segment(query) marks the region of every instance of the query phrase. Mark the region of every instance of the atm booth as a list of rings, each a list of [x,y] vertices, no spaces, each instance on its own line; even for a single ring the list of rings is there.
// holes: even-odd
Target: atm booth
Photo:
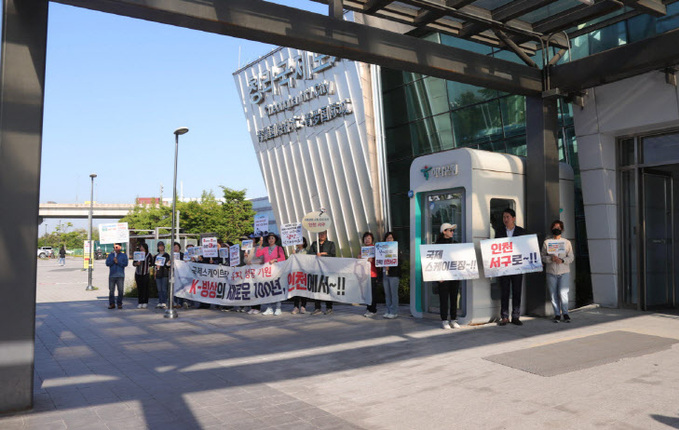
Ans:
[[[423,282],[419,245],[435,243],[442,223],[458,224],[453,238],[457,243],[475,242],[480,269],[480,279],[461,281],[458,305],[458,323],[463,324],[475,324],[486,323],[496,320],[500,314],[500,288],[497,279],[484,278],[479,241],[495,237],[494,227],[502,226],[502,211],[508,207],[515,210],[517,225],[525,227],[525,193],[531,190],[530,185],[525,183],[525,159],[518,156],[464,148],[417,157],[410,167],[410,274],[411,314],[416,317],[423,317],[428,314],[439,314],[439,298],[432,290],[433,282]],[[574,187],[574,176],[571,167],[564,163],[559,164],[560,218],[566,226],[562,236],[570,240],[575,250]],[[574,263],[571,268],[570,306],[575,302],[574,273]],[[545,302],[546,314],[552,314],[551,305],[548,298]],[[525,284],[522,296],[522,309],[525,302]],[[549,232],[529,232],[545,235]]]

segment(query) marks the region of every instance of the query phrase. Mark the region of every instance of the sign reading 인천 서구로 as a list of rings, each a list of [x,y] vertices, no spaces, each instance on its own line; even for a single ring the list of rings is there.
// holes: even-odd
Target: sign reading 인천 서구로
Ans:
[[[208,237],[202,239],[202,256],[208,258],[215,258],[219,257],[219,249],[217,239],[216,237]]]
[[[422,267],[423,282],[474,279],[479,278],[478,264],[473,243],[463,243],[461,244],[446,244],[420,245],[420,259]]]
[[[125,243],[129,242],[129,234],[128,223],[115,223],[111,224],[99,224],[99,232],[100,236],[99,243],[102,244]]]
[[[393,267],[398,266],[398,242],[394,241],[389,242],[379,242],[375,244],[375,263],[376,267]]]
[[[240,259],[240,245],[236,244],[232,246],[230,246],[229,251],[230,254],[229,259],[229,265],[233,267],[239,266],[241,262]]]
[[[303,227],[308,231],[314,233],[318,233],[322,232],[326,230],[330,227],[332,223],[330,217],[322,207],[320,210],[311,212],[305,215],[302,221]]]
[[[283,224],[281,228],[281,236],[282,246],[292,246],[303,243],[302,228],[302,223],[289,223],[287,224]]]
[[[509,238],[501,238],[482,240],[480,244],[483,261],[484,273],[487,278],[535,272],[541,272],[543,268],[537,237],[534,233],[529,235],[520,236]]]
[[[268,231],[268,227],[269,221],[267,216],[265,215],[259,215],[254,217],[254,231],[256,235],[263,235],[265,231],[266,232]]]

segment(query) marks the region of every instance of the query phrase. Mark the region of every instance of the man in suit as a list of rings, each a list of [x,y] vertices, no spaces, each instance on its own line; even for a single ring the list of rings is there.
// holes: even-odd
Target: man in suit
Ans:
[[[503,326],[509,322],[509,308],[510,286],[511,284],[512,308],[512,316],[511,323],[520,326],[524,324],[520,321],[520,312],[523,274],[511,275],[498,277],[501,289],[501,319],[498,325]],[[503,211],[503,227],[497,229],[496,234],[496,238],[511,237],[521,236],[526,234],[526,230],[516,225],[516,214],[513,209],[508,208]]]

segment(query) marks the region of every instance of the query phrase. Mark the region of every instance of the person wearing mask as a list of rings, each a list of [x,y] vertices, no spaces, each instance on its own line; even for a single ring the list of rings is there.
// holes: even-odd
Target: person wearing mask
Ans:
[[[138,292],[138,309],[146,309],[148,305],[149,287],[149,270],[153,263],[153,257],[149,252],[147,243],[142,243],[139,248],[139,250],[145,252],[144,261],[134,261],[132,266],[135,266],[135,280]]]
[[[124,281],[125,273],[124,271],[128,264],[128,258],[126,254],[122,252],[122,247],[120,243],[116,243],[114,246],[114,252],[109,254],[106,260],[106,264],[109,268],[109,304],[108,309],[113,309],[116,307],[115,303],[117,302],[118,309],[123,309],[122,302],[124,291]],[[115,292],[117,286],[118,296],[116,302],[115,298]]]
[[[401,264],[403,260],[402,252],[399,249],[398,258],[398,265],[396,266],[382,268],[382,280],[387,310],[383,317],[387,319],[393,319],[398,317],[399,299],[399,294],[398,296],[401,272]],[[391,242],[396,240],[394,234],[391,232],[386,232],[384,239],[385,242]]]
[[[263,258],[263,264],[274,264],[280,262],[285,261],[285,252],[281,246],[277,245],[278,237],[273,233],[269,233],[266,238],[267,247],[263,247],[264,239],[260,239],[259,245],[256,251],[256,256]],[[281,315],[281,309],[282,301],[275,302],[275,312],[273,309],[274,304],[269,304],[266,310],[261,314],[266,315],[274,315],[278,316]]]
[[[174,242],[173,246],[174,258],[176,261],[180,261],[184,259],[184,254],[181,250],[181,244],[178,242]],[[178,308],[182,307],[185,302],[184,299],[175,296],[174,299],[174,308]],[[171,266],[170,270],[174,269]],[[188,304],[186,307],[188,308]]]
[[[570,272],[570,265],[574,260],[574,254],[570,241],[561,236],[565,226],[561,220],[554,220],[550,227],[552,238],[546,239],[543,243],[541,253],[542,260],[545,265],[547,284],[550,293],[552,306],[554,311],[554,323],[558,323],[563,318],[564,322],[569,323],[571,320],[568,311],[568,303]]]
[[[307,298],[305,297],[295,296],[293,299],[294,306],[292,312],[293,315],[298,314],[305,314],[306,312]],[[303,240],[302,244],[297,244],[293,249],[293,254],[302,255],[306,255],[308,251],[308,243],[306,237],[303,237]]]
[[[512,302],[512,316],[511,323],[520,326],[524,324],[520,319],[520,312],[523,276],[521,274],[497,277],[501,288],[501,318],[498,325],[505,326],[509,321],[509,299],[511,290]],[[516,214],[513,209],[508,208],[503,211],[503,225],[496,230],[496,238],[515,237],[527,234],[526,230],[521,227],[516,225]]]
[[[371,257],[367,259],[370,264],[371,287],[371,291],[372,299],[371,304],[367,305],[366,310],[363,316],[367,318],[371,318],[375,316],[377,312],[376,300],[377,290],[378,271],[375,265],[375,257]],[[365,232],[362,238],[363,246],[368,247],[374,247],[374,235],[370,232]]]
[[[447,281],[438,281],[438,286],[440,301],[440,315],[443,329],[458,329],[460,327],[457,321],[457,309],[459,289],[460,282],[455,280],[449,280]],[[456,243],[453,238],[454,232],[457,227],[457,224],[443,223],[440,228],[440,233],[435,243],[438,244],[449,244]],[[447,314],[450,309],[450,315]]]
[[[308,254],[315,255],[318,257],[336,257],[336,250],[334,242],[327,240],[327,231],[328,230],[318,233],[318,241],[314,241],[310,247]],[[315,308],[311,315],[318,315],[322,313],[321,306],[321,300],[315,300],[314,302]],[[326,301],[326,315],[331,315],[333,312],[333,305],[332,301]]]
[[[66,252],[64,245],[62,244],[59,251],[59,255],[58,264],[61,266],[65,266],[65,262]]]
[[[158,241],[157,248],[158,253],[154,256],[155,268],[155,278],[158,291],[158,303],[156,307],[157,308],[167,309],[168,303],[168,290],[169,270],[171,262],[170,260],[170,256],[165,250],[165,246],[163,241]]]

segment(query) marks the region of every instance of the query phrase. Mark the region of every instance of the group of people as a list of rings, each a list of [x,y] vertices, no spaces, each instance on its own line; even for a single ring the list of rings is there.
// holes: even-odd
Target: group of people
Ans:
[[[561,220],[555,220],[550,227],[552,235],[542,245],[541,257],[545,267],[548,287],[554,312],[554,322],[570,322],[568,303],[570,264],[575,260],[571,242],[561,236],[565,226]],[[171,257],[165,250],[165,243],[161,241],[157,243],[157,254],[150,254],[147,243],[141,243],[139,249],[145,253],[144,261],[134,261],[136,283],[138,290],[138,309],[148,308],[150,279],[154,278],[158,292],[158,308],[165,309],[171,305],[175,307],[210,306],[175,297],[174,303],[169,304],[168,283],[171,269]],[[376,267],[374,257],[369,258],[372,296],[372,302],[367,305],[364,317],[371,318],[377,315],[377,298],[380,280],[384,292],[386,308],[382,318],[393,319],[398,317],[399,301],[398,293],[401,274],[402,254],[399,250],[397,267]],[[511,323],[521,327],[520,312],[523,274],[498,277],[501,291],[500,327]],[[240,265],[263,264],[275,264],[286,260],[285,250],[279,244],[279,239],[273,232],[259,238],[253,250],[241,250]],[[124,290],[124,268],[129,264],[127,255],[121,252],[121,244],[115,244],[113,253],[109,254],[105,264],[110,267],[109,286],[109,309],[122,308],[122,297]],[[435,287],[440,299],[440,316],[444,330],[460,328],[457,318],[458,300],[460,281],[439,281]],[[303,243],[295,246],[292,252],[296,254],[308,254],[320,257],[336,257],[336,247],[325,231],[318,234],[318,239],[309,246],[305,237]],[[527,234],[525,229],[516,225],[516,214],[512,208],[506,208],[503,213],[503,225],[496,229],[496,238],[515,237]],[[224,311],[234,311],[277,316],[282,314],[282,301],[267,304],[265,310],[261,312],[261,305],[246,307],[219,307]],[[454,243],[453,237],[457,224],[442,223],[436,244]],[[310,315],[333,314],[333,303],[326,300],[324,313],[321,300],[314,300],[314,308]],[[292,314],[306,314],[308,301],[306,297],[294,297]],[[222,258],[207,258],[197,255],[189,260],[211,264],[222,264]],[[560,242],[563,252],[559,255],[548,252],[547,242]],[[375,240],[372,232],[365,232],[362,238],[362,246],[375,246]],[[179,259],[185,259],[180,244],[175,242],[172,250]],[[391,231],[384,235],[384,242],[397,240]],[[511,321],[509,310],[510,296],[512,300]],[[219,241],[220,247],[233,245]],[[114,297],[116,288],[118,292],[117,302]]]
[[[560,220],[556,220],[551,223],[550,228],[552,235],[543,242],[541,249],[541,258],[545,268],[547,284],[554,313],[553,321],[557,323],[563,320],[567,323],[571,321],[568,311],[568,302],[570,275],[570,264],[575,260],[571,242],[562,237],[564,223]],[[501,293],[501,305],[499,326],[504,326],[511,323],[518,326],[524,325],[520,318],[523,275],[518,274],[498,277]],[[443,329],[460,328],[457,318],[458,298],[460,281],[439,281],[437,287],[440,300],[440,314]],[[516,214],[513,209],[508,208],[503,211],[502,221],[503,225],[495,230],[496,238],[507,238],[516,237],[528,234],[524,228],[516,225]],[[443,223],[440,228],[440,233],[435,244],[454,243],[453,237],[457,224]],[[548,242],[560,244],[560,255],[548,252]],[[509,305],[510,295],[512,300],[511,321],[509,311]]]

